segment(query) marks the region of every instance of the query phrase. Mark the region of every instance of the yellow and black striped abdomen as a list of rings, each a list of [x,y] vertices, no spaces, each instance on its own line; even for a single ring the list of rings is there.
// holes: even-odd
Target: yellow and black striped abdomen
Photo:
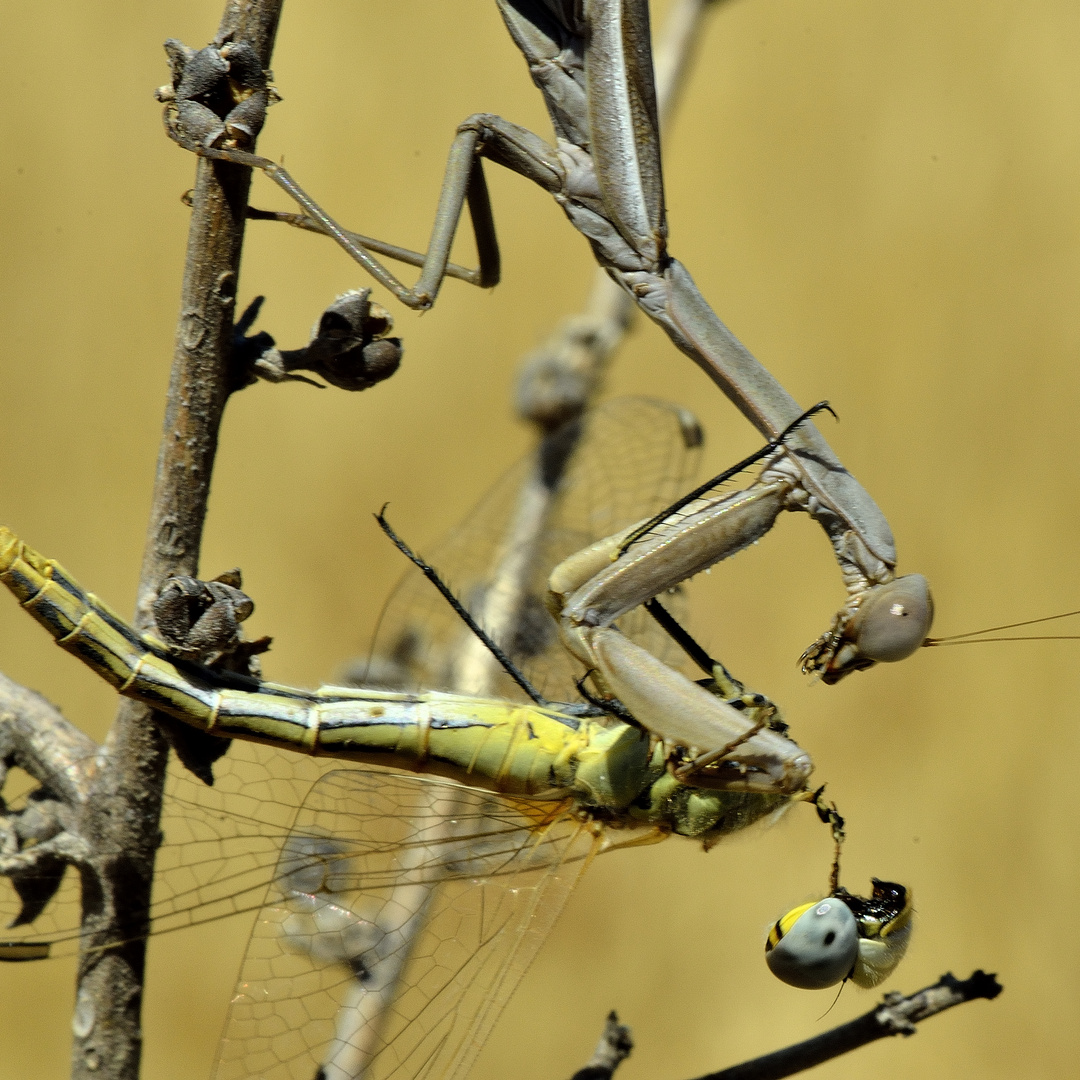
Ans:
[[[68,575],[62,567],[26,546],[6,528],[0,528],[0,579],[57,642],[124,694],[207,732],[279,746],[300,752],[438,774],[478,787],[531,797],[569,798],[573,792],[580,753],[598,740],[605,745],[612,740],[609,729],[549,709],[442,693],[406,694],[375,690],[329,687],[308,691],[215,671],[173,656],[160,641],[138,631]],[[595,793],[604,804],[611,799],[602,791]]]

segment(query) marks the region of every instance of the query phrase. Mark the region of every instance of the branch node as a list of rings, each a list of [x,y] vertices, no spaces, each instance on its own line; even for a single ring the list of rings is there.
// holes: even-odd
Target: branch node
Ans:
[[[193,152],[208,148],[245,150],[253,145],[265,121],[266,108],[281,98],[268,81],[268,73],[262,67],[257,51],[246,41],[229,41],[219,47],[213,44],[196,51],[172,38],[165,42],[172,83],[156,88],[154,97],[165,105],[164,120],[167,132],[181,146]]]

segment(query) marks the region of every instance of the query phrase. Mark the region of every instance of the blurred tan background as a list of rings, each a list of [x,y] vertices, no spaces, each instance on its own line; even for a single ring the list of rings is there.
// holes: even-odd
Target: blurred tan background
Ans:
[[[901,6],[854,0],[734,0],[714,14],[665,152],[672,246],[722,316],[802,403],[829,397],[843,421],[823,430],[890,517],[905,570],[930,576],[942,635],[1078,607],[1080,344],[1080,11],[1070,1],[918,0]],[[760,546],[692,585],[696,630],[736,672],[779,702],[851,825],[844,880],[861,889],[872,874],[910,883],[919,906],[918,936],[890,988],[915,990],[947,971],[996,970],[1007,991],[929,1022],[914,1039],[880,1044],[818,1070],[831,1078],[1074,1076],[1079,1048],[1080,943],[1073,929],[1080,836],[1080,642],[934,650],[828,688],[800,676],[795,658],[829,621],[842,591],[820,529],[792,517]],[[218,2],[4,5],[0,97],[4,234],[0,386],[0,518],[122,611],[132,608],[173,336],[193,162],[164,137],[151,89],[168,78],[161,43],[169,35],[201,47],[217,28]],[[366,646],[381,602],[403,567],[369,516],[390,499],[396,526],[422,550],[455,521],[528,443],[508,404],[518,358],[581,303],[594,272],[586,245],[540,190],[491,168],[505,282],[489,295],[451,281],[434,311],[420,318],[391,303],[407,353],[399,376],[365,395],[261,384],[233,399],[226,416],[202,565],[208,576],[239,563],[258,606],[250,630],[276,637],[266,670],[276,680],[314,686]],[[823,886],[829,856],[821,828],[805,813],[708,855],[682,841],[606,857],[593,867],[493,1035],[475,1076],[560,1080],[585,1061],[610,1007],[633,1026],[638,1046],[622,1078],[691,1077],[820,1031],[871,1006],[876,996],[849,988],[825,1021],[830,996],[794,992],[771,979],[760,954],[767,923]],[[342,220],[363,232],[423,248],[454,126],[472,111],[496,111],[548,134],[543,107],[490,2],[289,3],[273,65],[282,94],[260,143]],[[247,930],[244,921],[161,938],[151,949],[145,1076],[163,1080],[207,1076]],[[240,300],[267,293],[261,326],[294,348],[329,299],[368,280],[327,241],[257,222],[249,229]],[[72,969],[62,963],[0,968],[0,1078],[66,1076]],[[695,407],[707,427],[712,472],[758,444],[748,425],[655,328],[641,324],[611,374],[609,392],[662,395]],[[100,739],[115,707],[112,693],[0,598],[0,664]],[[266,181],[255,179],[255,204],[288,208]]]

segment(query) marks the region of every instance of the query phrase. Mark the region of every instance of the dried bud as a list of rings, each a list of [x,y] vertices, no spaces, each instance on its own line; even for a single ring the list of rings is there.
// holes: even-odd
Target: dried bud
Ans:
[[[253,600],[240,590],[240,571],[234,570],[210,582],[184,576],[171,578],[164,584],[152,606],[155,621],[163,639],[170,648],[183,657],[208,665],[216,663],[223,657],[236,651],[242,640],[239,624],[248,618],[254,610]]]
[[[220,48],[210,45],[196,52],[173,38],[165,43],[172,79],[172,88],[160,86],[154,95],[166,105],[165,120],[169,135],[188,148],[249,148],[263,126],[267,106],[278,97],[271,87],[254,48],[245,42],[228,42]]]
[[[392,318],[384,308],[370,301],[370,288],[343,294],[324,310],[313,329],[309,344],[304,349],[284,350],[268,347],[249,359],[247,373],[274,382],[293,380],[311,382],[296,371],[310,371],[336,387],[350,391],[365,390],[392,375],[399,367],[403,352],[400,339],[383,336],[393,328]],[[244,337],[242,349],[256,339]],[[272,347],[274,341],[266,337]]]

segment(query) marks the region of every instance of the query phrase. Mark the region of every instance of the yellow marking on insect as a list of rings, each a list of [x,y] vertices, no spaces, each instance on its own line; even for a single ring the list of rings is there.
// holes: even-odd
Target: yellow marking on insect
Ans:
[[[821,901],[813,901],[799,906],[791,910],[779,919],[770,930],[766,945],[766,952],[771,951],[790,930],[792,926],[803,913]]]

